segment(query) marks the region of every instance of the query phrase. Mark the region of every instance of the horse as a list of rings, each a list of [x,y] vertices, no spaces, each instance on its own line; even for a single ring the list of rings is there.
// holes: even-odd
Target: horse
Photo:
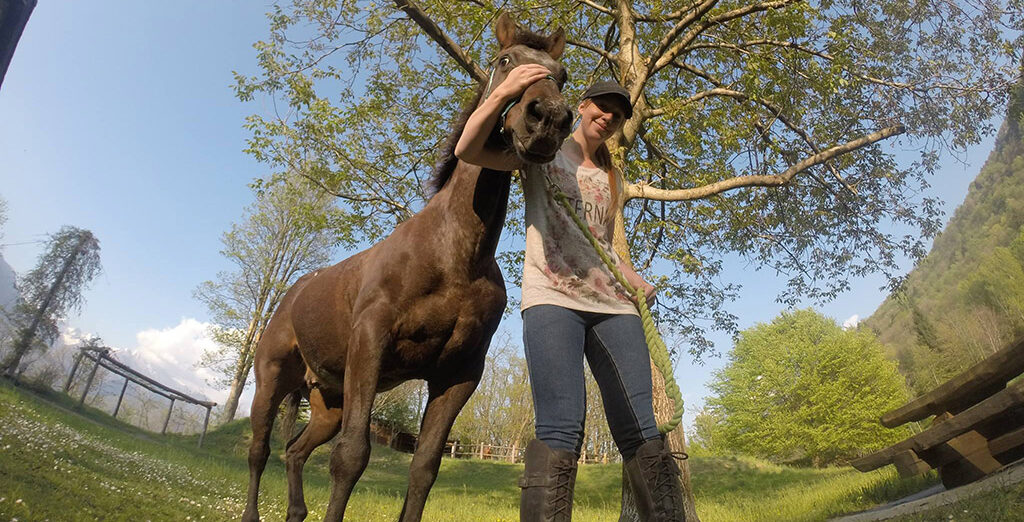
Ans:
[[[509,105],[489,136],[488,145],[514,153],[526,163],[549,163],[571,130],[572,114],[560,92],[567,73],[558,61],[566,42],[561,27],[546,37],[520,27],[505,13],[496,22],[495,35],[500,47],[490,78],[462,113],[429,180],[433,194],[422,210],[401,224],[383,241],[333,266],[304,275],[286,293],[258,343],[254,354],[255,392],[251,410],[252,440],[249,452],[250,481],[243,521],[259,521],[257,504],[260,479],[268,459],[270,434],[277,408],[286,397],[309,396],[310,420],[301,433],[288,443],[285,455],[289,494],[288,521],[301,521],[308,515],[302,491],[302,468],[312,450],[340,433],[330,457],[331,492],[325,520],[341,521],[353,487],[368,464],[370,412],[375,395],[413,378],[427,381],[428,395],[400,521],[420,521],[427,496],[437,476],[444,445],[456,417],[479,384],[490,342],[507,304],[505,284],[494,254],[506,217],[511,173],[485,169],[457,160],[453,150],[470,114],[517,64],[538,63],[549,67],[552,75],[529,86],[518,101]]]

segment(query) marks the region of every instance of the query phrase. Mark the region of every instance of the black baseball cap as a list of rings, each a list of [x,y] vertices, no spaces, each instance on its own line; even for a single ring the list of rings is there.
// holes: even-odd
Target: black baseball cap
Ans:
[[[594,84],[586,90],[582,97],[583,100],[605,95],[613,95],[619,97],[623,103],[626,119],[631,118],[632,114],[632,106],[628,91],[614,81],[601,81]]]

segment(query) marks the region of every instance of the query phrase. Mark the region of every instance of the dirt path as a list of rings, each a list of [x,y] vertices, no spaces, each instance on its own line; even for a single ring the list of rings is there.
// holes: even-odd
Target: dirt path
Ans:
[[[947,491],[940,485],[888,504],[857,513],[834,519],[830,522],[862,522],[886,520],[898,516],[907,515],[954,503],[972,496],[995,489],[1000,489],[1024,481],[1024,460],[1020,460],[1003,468],[989,476],[976,482]]]

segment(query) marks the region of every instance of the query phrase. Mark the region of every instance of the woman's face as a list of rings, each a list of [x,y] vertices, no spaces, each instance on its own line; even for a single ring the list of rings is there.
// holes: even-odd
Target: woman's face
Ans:
[[[584,100],[578,108],[581,117],[580,124],[581,129],[588,140],[604,141],[621,128],[625,121],[625,111],[622,107],[619,98],[614,95],[604,95]]]

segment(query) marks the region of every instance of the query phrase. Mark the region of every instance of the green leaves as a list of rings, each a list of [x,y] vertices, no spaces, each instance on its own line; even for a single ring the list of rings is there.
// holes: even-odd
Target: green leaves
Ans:
[[[865,274],[882,273],[894,283],[902,273],[901,258],[919,259],[941,222],[939,205],[927,192],[939,150],[974,143],[993,130],[987,124],[1018,74],[1021,1],[1003,1],[997,10],[933,0],[905,4],[892,0],[793,2],[719,1],[698,15],[690,3],[634,2],[627,17],[612,15],[618,5],[519,1],[501,4],[428,0],[416,3],[479,67],[486,69],[497,47],[491,28],[499,10],[507,10],[524,25],[543,31],[564,27],[570,43],[562,60],[570,75],[565,94],[571,105],[594,79],[617,78],[630,88],[643,85],[634,120],[617,142],[624,150],[626,181],[674,191],[737,178],[775,175],[824,150],[900,124],[906,128],[898,146],[867,145],[800,172],[785,188],[742,188],[700,200],[663,204],[632,203],[624,209],[630,246],[641,266],[669,273],[663,288],[676,298],[660,302],[662,319],[700,355],[708,348],[707,329],[734,330],[735,318],[727,308],[738,289],[723,281],[723,258],[739,257],[748,266],[767,269],[788,281],[777,299],[786,304],[833,299]],[[236,95],[243,101],[260,100],[268,109],[249,119],[249,152],[278,171],[302,170],[342,202],[347,236],[373,243],[422,206],[428,196],[423,187],[453,121],[478,87],[467,72],[390,1],[295,0],[269,14],[270,37],[256,44],[260,73],[250,78],[236,74]],[[521,234],[520,194],[514,193],[508,234]],[[922,148],[922,159],[897,162],[893,150]],[[508,264],[508,279],[514,279],[520,268]]]
[[[84,301],[82,292],[101,271],[99,241],[90,231],[71,226],[64,226],[56,233],[50,236],[36,266],[27,274],[19,278],[17,285],[21,297],[12,314],[18,337],[11,351],[3,362],[3,370],[10,376],[18,370],[24,356],[29,350],[38,347],[44,351],[59,332],[57,322],[70,311],[79,309]]]
[[[898,440],[905,433],[882,427],[877,420],[881,414],[902,404],[907,397],[895,363],[885,360],[880,343],[867,330],[843,330],[833,321],[809,309],[784,313],[768,324],[759,324],[740,333],[728,365],[717,373],[710,387],[716,395],[708,399],[709,410],[702,420],[702,438],[713,441],[715,449],[741,453],[781,461],[812,463],[817,466],[845,461]]]

